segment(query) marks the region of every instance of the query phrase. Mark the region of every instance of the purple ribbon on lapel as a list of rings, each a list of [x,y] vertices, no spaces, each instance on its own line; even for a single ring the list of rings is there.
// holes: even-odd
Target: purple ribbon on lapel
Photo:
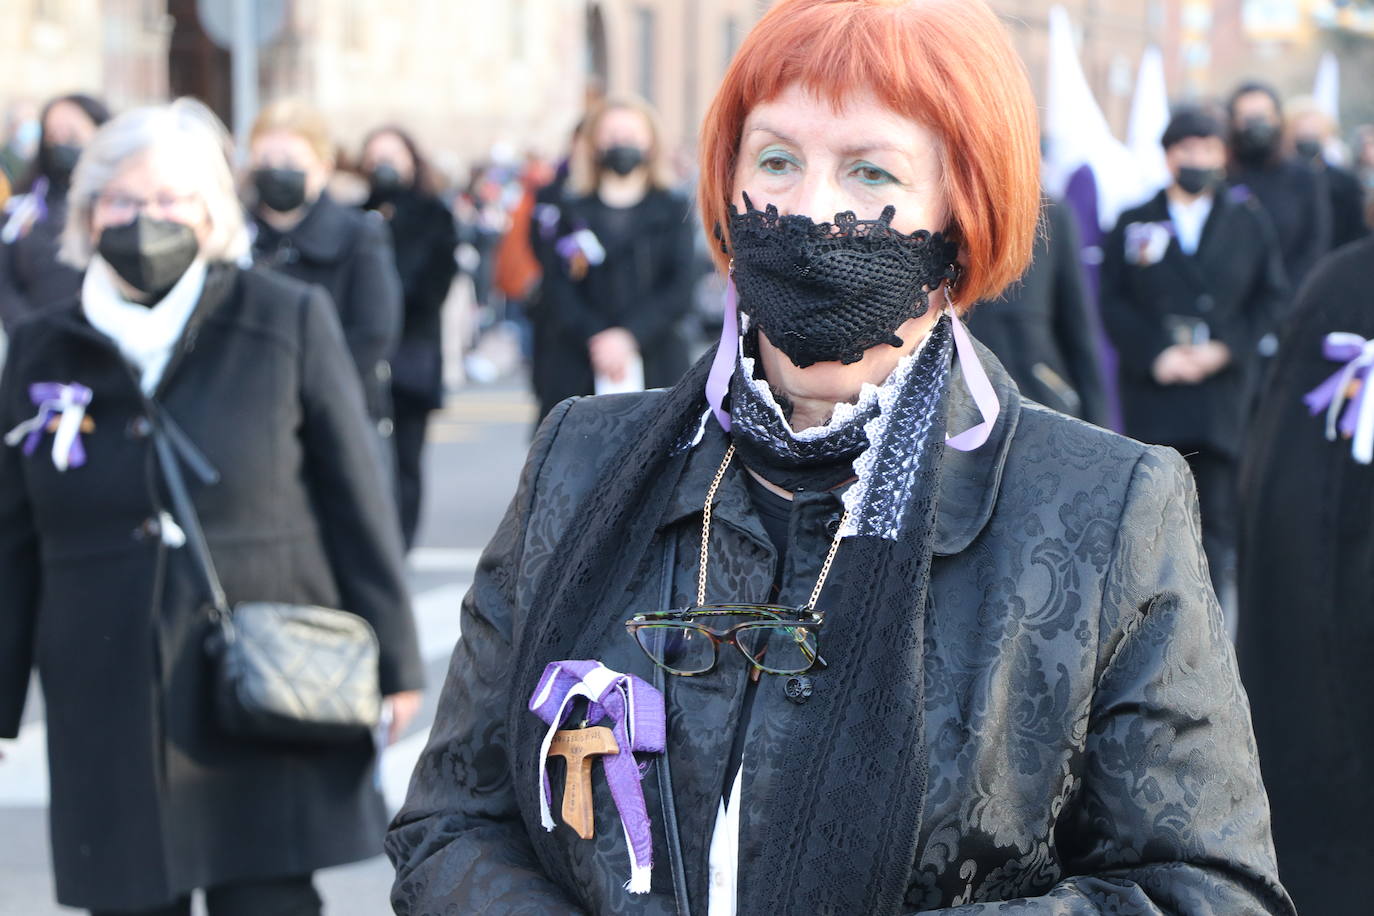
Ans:
[[[598,238],[589,228],[582,227],[557,240],[555,247],[556,253],[566,261],[570,261],[579,254],[583,256],[589,265],[596,266],[604,262],[606,253]]]
[[[735,369],[739,343],[738,295],[732,276],[727,278],[721,333],[717,350],[707,380],[705,390],[710,409],[724,431],[729,432],[732,427],[731,416],[722,406]]]
[[[22,441],[24,455],[33,455],[47,427],[55,417],[59,421],[54,435],[52,461],[59,472],[85,465],[86,455],[80,433],[87,406],[91,403],[93,393],[88,387],[75,383],[39,382],[29,386],[30,401],[38,407],[36,414],[9,431],[4,439],[7,446],[16,446]]]
[[[1303,398],[1312,416],[1326,411],[1326,438],[1333,442],[1340,433],[1353,437],[1352,454],[1358,463],[1369,464],[1374,460],[1374,397],[1370,396],[1370,376],[1374,363],[1374,342],[1350,332],[1332,332],[1323,339],[1323,353],[1325,359],[1346,364]],[[1359,392],[1352,400],[1346,397],[1351,383],[1358,380],[1361,384]]]
[[[642,772],[634,753],[663,753],[666,748],[666,719],[663,694],[637,676],[618,673],[593,660],[568,660],[548,664],[527,706],[550,726],[540,749],[540,801],[541,825],[550,832],[555,826],[551,811],[551,789],[547,774],[547,761],[554,734],[565,724],[574,698],[581,696],[588,700],[587,724],[596,725],[608,719],[621,753],[600,758],[625,834],[631,862],[631,877],[625,888],[631,893],[649,893],[652,864],[652,832],[640,781]]]

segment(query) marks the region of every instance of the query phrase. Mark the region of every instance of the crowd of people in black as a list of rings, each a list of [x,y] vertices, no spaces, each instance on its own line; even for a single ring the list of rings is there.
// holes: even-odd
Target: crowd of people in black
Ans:
[[[373,737],[365,734],[328,751],[236,743],[209,725],[202,582],[180,554],[188,525],[175,515],[156,443],[165,436],[192,474],[192,496],[228,593],[236,599],[342,607],[368,621],[379,643],[379,685],[393,736],[415,715],[424,678],[404,582],[404,554],[417,540],[423,502],[421,460],[429,418],[446,400],[444,310],[457,276],[470,276],[479,306],[507,316],[524,353],[541,419],[570,397],[673,387],[704,348],[697,297],[711,269],[688,189],[674,173],[652,109],[638,99],[608,99],[580,121],[562,163],[494,162],[460,188],[445,182],[406,127],[380,124],[346,157],[322,115],[295,99],[266,105],[246,139],[247,163],[234,174],[230,137],[205,107],[187,100],[117,114],[87,94],[51,99],[30,131],[14,124],[3,161],[9,191],[0,223],[1,432],[9,432],[0,459],[0,736],[15,735],[35,665],[47,696],[57,894],[61,902],[100,913],[188,914],[191,889],[207,888],[211,915],[319,911],[312,871],[380,852],[386,814],[372,781]],[[1005,295],[974,305],[966,322],[1026,397],[1059,412],[1183,454],[1196,482],[1206,559],[1250,696],[1282,879],[1309,912],[1346,912],[1335,874],[1357,874],[1368,855],[1371,690],[1364,656],[1374,630],[1356,611],[1371,605],[1369,510],[1374,411],[1361,397],[1374,354],[1369,281],[1374,129],[1357,132],[1351,169],[1338,164],[1336,127],[1318,109],[1247,82],[1220,105],[1180,105],[1161,138],[1172,182],[1119,217],[1099,251],[1085,251],[1071,210],[1045,196],[1031,267]],[[1303,398],[1344,366],[1350,369],[1319,409]]]

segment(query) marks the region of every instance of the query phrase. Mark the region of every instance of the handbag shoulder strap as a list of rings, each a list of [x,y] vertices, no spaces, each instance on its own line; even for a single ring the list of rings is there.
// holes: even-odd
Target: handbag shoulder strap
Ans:
[[[209,589],[213,616],[222,622],[229,619],[230,610],[225,593],[213,562],[197,513],[186,486],[180,465],[184,459],[206,483],[218,482],[218,474],[209,462],[164,410],[155,406],[153,412],[153,439],[158,459],[172,502],[175,516],[186,534],[188,543]]]

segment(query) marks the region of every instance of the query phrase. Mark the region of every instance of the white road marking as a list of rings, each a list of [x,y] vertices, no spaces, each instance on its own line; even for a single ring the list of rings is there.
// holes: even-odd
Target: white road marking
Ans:
[[[36,720],[22,727],[16,740],[0,740],[0,798],[0,807],[46,807],[48,796],[48,776],[46,750],[46,724]]]
[[[460,548],[416,548],[411,551],[408,558],[410,568],[416,572],[456,572],[471,575],[476,568],[481,553],[480,549]]]

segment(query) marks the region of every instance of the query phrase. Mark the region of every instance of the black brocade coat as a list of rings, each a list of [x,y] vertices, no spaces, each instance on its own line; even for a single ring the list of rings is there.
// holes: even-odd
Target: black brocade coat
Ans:
[[[991,354],[981,347],[1002,409],[991,439],[974,453],[945,452],[925,634],[925,733],[930,761],[922,831],[906,890],[906,912],[1081,914],[1292,914],[1277,877],[1248,711],[1200,548],[1194,488],[1185,464],[1174,451],[1142,445],[1026,402]],[[520,818],[511,782],[510,755],[537,755],[537,746],[507,747],[507,697],[534,689],[508,680],[538,578],[587,493],[615,469],[603,465],[618,443],[640,431],[661,392],[566,401],[540,427],[512,507],[480,562],[430,740],[385,845],[399,872],[392,899],[398,915],[676,913],[656,768],[642,782],[654,832],[653,894],[631,898],[623,888],[629,871],[623,836],[598,766],[594,779],[598,838],[583,842],[563,825],[553,835],[562,868],[577,877],[571,886],[552,882],[529,839],[543,828]],[[737,653],[724,648],[719,666],[707,676],[668,679],[668,741],[691,913],[707,912],[708,853],[748,674]],[[588,610],[586,626],[605,630],[599,660],[652,681],[652,666],[620,625],[635,611],[661,608],[665,583],[680,607],[693,600],[703,501],[728,441],[710,421],[668,503],[642,568],[628,571],[624,606]],[[750,869],[764,831],[756,805],[790,769],[773,750],[776,732],[809,710],[784,698],[783,679],[764,676],[744,743],[738,912],[755,914],[771,876]],[[775,554],[735,461],[724,478],[715,508],[708,599],[764,602],[773,583]],[[795,502],[782,601],[801,603],[817,578],[840,507],[832,494],[807,492]],[[971,426],[977,413],[956,370],[948,428]],[[797,785],[797,805],[842,806],[847,800],[816,798]],[[852,818],[883,819],[887,811],[859,809]],[[551,766],[555,800],[561,796],[560,767]]]
[[[1046,229],[1037,235],[1031,264],[1018,283],[997,300],[981,303],[966,317],[969,330],[999,358],[1023,394],[1041,404],[1105,427],[1110,421],[1095,337],[1095,318],[1090,309],[1079,254],[1079,235],[1065,207],[1046,199],[1043,209]]]
[[[1256,200],[1218,191],[1195,253],[1189,257],[1172,238],[1160,261],[1148,265],[1130,264],[1125,255],[1128,225],[1171,220],[1163,190],[1153,200],[1123,213],[1104,244],[1100,297],[1103,320],[1119,355],[1119,389],[1126,434],[1143,441],[1185,448],[1206,448],[1230,457],[1238,456],[1258,361],[1256,349],[1260,337],[1274,328],[1287,304],[1288,290],[1274,231]],[[1212,338],[1228,345],[1232,363],[1197,385],[1161,385],[1153,379],[1153,362],[1173,342],[1167,322],[1171,316],[1206,322]]]
[[[1374,339],[1374,285],[1371,281],[1374,239],[1346,247],[1318,265],[1302,292],[1261,395],[1242,473],[1240,532],[1238,656],[1253,704],[1255,729],[1273,812],[1273,828],[1282,877],[1302,913],[1348,916],[1370,912],[1370,891],[1351,875],[1365,874],[1374,858],[1374,791],[1374,665],[1374,525],[1374,468],[1354,461],[1349,440],[1326,441],[1324,415],[1311,417],[1301,398],[1341,367],[1322,356],[1322,339],[1328,332],[1343,331]]]
[[[574,280],[561,257],[546,261],[540,303],[535,318],[534,386],[545,414],[566,397],[593,394],[594,379],[587,348],[587,339],[608,328],[623,327],[633,334],[643,357],[646,388],[672,387],[688,368],[687,345],[679,325],[690,309],[693,284],[693,226],[687,201],[674,192],[653,189],[640,204],[615,213],[594,195],[563,199],[559,236],[582,226],[592,230],[606,249],[605,264],[590,267],[584,277]],[[624,216],[631,230],[622,235],[607,228],[614,215]]]
[[[203,578],[186,550],[164,547],[155,519],[169,505],[147,433],[145,401],[121,355],[73,303],[18,326],[0,387],[0,426],[7,430],[34,413],[26,388],[38,381],[80,382],[93,390],[85,466],[58,473],[52,465],[50,435],[31,457],[12,447],[0,448],[0,734],[12,738],[19,727],[31,665],[36,663],[44,688],[51,781],[51,839],[58,900],[68,905],[107,911],[154,907],[196,887],[249,878],[295,875],[377,854],[386,817],[374,785],[371,741],[319,749],[284,750],[228,738],[215,728],[203,640],[209,631]],[[261,600],[313,603],[352,611],[370,620],[381,641],[381,688],[387,693],[419,687],[424,677],[404,582],[400,539],[379,452],[338,323],[324,294],[269,272],[216,265],[156,397],[223,475],[215,487],[187,479],[230,602]]]
[[[255,215],[256,236],[253,247],[253,260],[306,283],[318,284],[328,292],[336,308],[351,355],[363,384],[368,412],[377,421],[390,416],[390,361],[400,338],[403,320],[403,295],[389,233],[381,216],[340,205],[326,192],[322,193],[301,222],[286,233],[278,233]]]

